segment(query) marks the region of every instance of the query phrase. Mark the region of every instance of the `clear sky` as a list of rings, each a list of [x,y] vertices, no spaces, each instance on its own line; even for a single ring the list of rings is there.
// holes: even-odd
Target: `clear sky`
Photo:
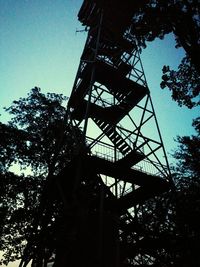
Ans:
[[[12,101],[21,97],[25,97],[32,87],[37,86],[41,88],[43,92],[54,92],[63,94],[69,96],[73,83],[86,36],[86,33],[75,31],[83,29],[77,18],[77,14],[83,0],[0,0],[0,106],[1,120],[5,122],[7,118],[4,113],[2,107],[10,105]],[[167,152],[170,152],[176,145],[172,139],[177,135],[184,135],[191,134],[192,130],[191,123],[193,118],[197,116],[198,111],[179,107],[172,101],[168,90],[161,90],[159,86],[162,73],[161,70],[164,63],[176,68],[182,56],[182,51],[174,48],[174,44],[172,36],[168,36],[164,41],[158,41],[149,44],[148,48],[144,50],[142,55],[143,63],[147,79],[152,95],[153,101]]]

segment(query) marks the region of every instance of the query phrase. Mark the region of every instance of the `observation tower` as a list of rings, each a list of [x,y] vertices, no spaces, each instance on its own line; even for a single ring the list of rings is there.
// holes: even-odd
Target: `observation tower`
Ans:
[[[77,149],[73,159],[56,178],[60,188],[64,205],[63,217],[59,219],[60,226],[58,227],[55,245],[52,245],[51,257],[45,255],[45,249],[49,251],[47,243],[39,244],[40,251],[44,251],[39,257],[37,252],[33,257],[33,267],[49,266],[50,257],[53,267],[108,267],[149,266],[138,264],[138,258],[143,257],[148,260],[152,256],[147,247],[151,246],[138,224],[138,212],[140,207],[144,202],[161,194],[170,188],[170,171],[150,93],[145,76],[140,56],[140,48],[138,47],[131,21],[139,1],[128,0],[124,1],[102,0],[84,0],[78,15],[78,19],[87,30],[88,34],[67,108],[67,120],[75,127],[81,128],[84,141]],[[20,266],[26,266],[25,259]],[[45,257],[49,259],[45,261]]]

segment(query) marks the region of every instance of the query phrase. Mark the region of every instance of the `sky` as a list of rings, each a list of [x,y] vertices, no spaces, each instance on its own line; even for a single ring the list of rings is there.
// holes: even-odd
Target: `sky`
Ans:
[[[26,96],[30,89],[36,86],[40,87],[44,93],[49,92],[61,93],[69,97],[72,88],[86,36],[86,32],[79,32],[84,29],[77,19],[77,14],[83,0],[0,0],[0,91],[0,107],[1,121],[6,122],[8,118],[3,110],[4,106],[8,107],[13,101]],[[171,100],[170,92],[167,89],[161,90],[159,85],[161,80],[163,65],[169,65],[173,68],[177,67],[183,55],[183,51],[174,48],[174,43],[173,36],[167,36],[164,41],[157,40],[148,44],[148,48],[142,52],[143,65],[152,97],[161,131],[167,152],[169,153],[176,147],[176,143],[172,140],[178,135],[190,135],[193,131],[191,124],[193,118],[197,117],[198,113],[197,109],[189,110],[184,107],[179,108],[176,103]]]

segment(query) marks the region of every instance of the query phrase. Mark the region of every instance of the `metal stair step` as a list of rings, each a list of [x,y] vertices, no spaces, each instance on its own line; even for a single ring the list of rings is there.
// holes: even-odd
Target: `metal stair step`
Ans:
[[[123,145],[123,143],[118,147],[122,150],[126,149],[124,148],[129,148],[125,142]]]
[[[110,125],[106,125],[108,126],[104,129],[108,135],[109,134],[113,132],[113,131],[112,127]]]
[[[104,131],[105,131],[108,125],[106,124],[108,123],[102,122],[100,125]]]
[[[127,146],[126,148],[122,150],[122,153],[125,154],[132,151],[130,147]]]
[[[124,145],[124,140],[120,138],[121,139],[119,139],[116,141],[114,142],[120,147],[123,143]]]
[[[112,126],[105,122],[99,119],[94,118],[94,120],[96,123],[101,129],[108,137],[117,147],[122,154],[128,154],[126,153],[132,151],[128,144],[126,142],[115,130]]]

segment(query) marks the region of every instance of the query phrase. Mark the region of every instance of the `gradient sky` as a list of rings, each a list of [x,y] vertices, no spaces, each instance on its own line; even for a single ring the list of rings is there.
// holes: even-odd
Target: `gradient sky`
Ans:
[[[77,19],[77,13],[83,0],[0,0],[0,104],[1,121],[6,122],[7,118],[3,111],[3,106],[9,106],[13,100],[26,96],[30,89],[36,86],[40,87],[43,92],[49,92],[62,93],[69,97],[73,83],[86,36],[86,32],[76,32],[83,28]],[[192,118],[197,117],[198,109],[192,110],[182,107],[181,109],[176,103],[172,101],[168,90],[161,90],[159,86],[162,74],[161,69],[164,64],[176,68],[182,58],[183,52],[174,48],[173,36],[167,36],[164,41],[158,40],[149,44],[148,48],[144,50],[142,56],[144,68],[152,96],[161,131],[167,152],[170,152],[176,145],[173,140],[176,135],[190,135],[193,131],[191,126]]]

